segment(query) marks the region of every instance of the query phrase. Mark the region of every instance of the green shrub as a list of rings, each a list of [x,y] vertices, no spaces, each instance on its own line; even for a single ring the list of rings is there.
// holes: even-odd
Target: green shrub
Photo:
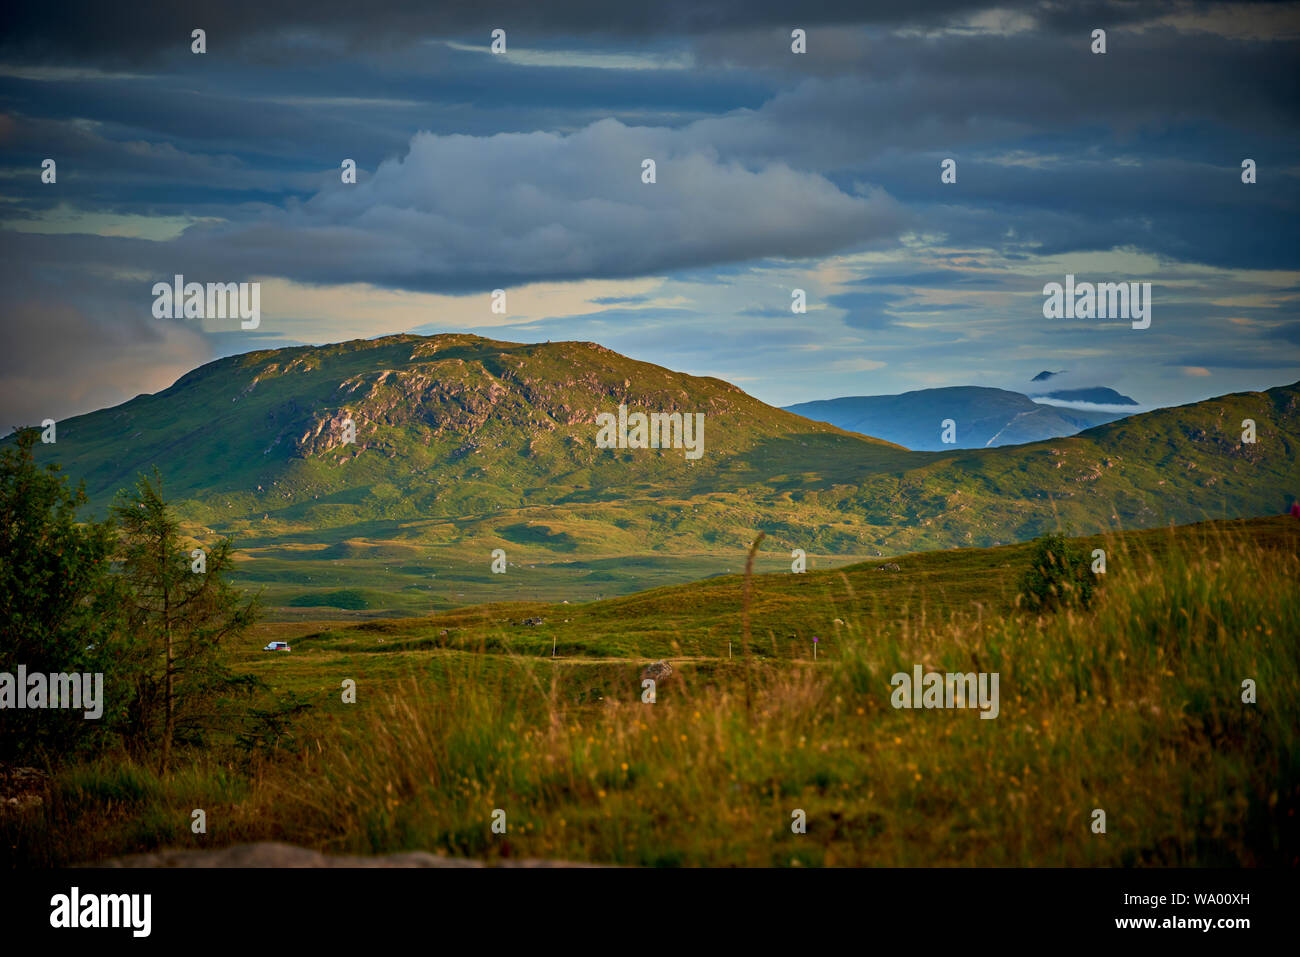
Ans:
[[[1091,570],[1089,557],[1077,548],[1060,532],[1036,539],[1030,565],[1019,580],[1019,593],[1025,607],[1034,611],[1049,611],[1067,607],[1087,609],[1090,605],[1097,582]]]

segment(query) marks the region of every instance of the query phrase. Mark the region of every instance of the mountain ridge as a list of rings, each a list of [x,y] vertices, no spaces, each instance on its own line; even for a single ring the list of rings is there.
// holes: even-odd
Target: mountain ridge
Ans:
[[[1038,403],[1026,394],[988,387],[960,386],[924,389],[889,395],[847,397],[798,403],[784,409],[858,433],[883,438],[917,451],[942,451],[953,448],[980,448],[1019,444],[1066,436],[1121,417],[1122,413],[1073,409]],[[952,419],[955,442],[944,442],[944,421]]]
[[[58,443],[36,446],[38,460],[59,462],[73,479],[86,481],[90,514],[102,515],[115,492],[157,464],[169,498],[196,540],[235,535],[249,580],[264,582],[285,605],[308,602],[315,589],[411,590],[411,602],[426,601],[431,577],[480,588],[492,548],[508,548],[511,563],[538,562],[565,573],[575,598],[723,572],[761,530],[775,547],[859,558],[908,550],[1013,542],[1068,524],[1079,533],[1281,512],[1296,491],[1300,383],[1130,416],[1065,438],[996,448],[913,451],[767,405],[720,379],[689,376],[588,343],[521,344],[455,334],[429,337],[409,335],[262,351],[219,359],[188,373],[164,391],[58,423]],[[616,411],[620,401],[632,410],[705,412],[705,455],[693,463],[678,449],[597,449],[595,414]],[[1258,445],[1242,445],[1240,421],[1257,419]],[[344,443],[342,425],[349,416],[357,427],[355,444]]]
[[[1136,412],[1140,404],[1130,397],[1107,387],[1089,387],[1058,390],[1042,393],[1034,393],[1030,398],[1048,398],[1060,401],[1098,405],[1132,406]]]

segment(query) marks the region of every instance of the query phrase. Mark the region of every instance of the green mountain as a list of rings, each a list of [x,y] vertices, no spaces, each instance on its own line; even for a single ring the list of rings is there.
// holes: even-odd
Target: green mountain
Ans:
[[[1000,389],[967,386],[919,390],[897,395],[847,397],[806,402],[788,406],[786,410],[851,431],[876,436],[914,450],[939,451],[956,448],[979,448],[1018,444],[1071,435],[1088,428],[1116,420],[1121,414],[1069,409],[1039,404],[1022,394]],[[950,419],[955,423],[955,442],[946,444],[942,441],[943,421]]]
[[[789,550],[804,548],[812,568],[916,549],[1015,542],[1065,523],[1079,533],[1281,512],[1297,490],[1298,384],[1137,415],[1071,437],[1013,447],[919,453],[765,405],[724,381],[681,374],[586,343],[515,344],[466,335],[404,336],[256,352],[214,361],[186,375],[166,391],[58,423],[58,441],[37,451],[86,483],[91,511],[102,515],[115,492],[155,465],[197,540],[233,533],[241,549],[244,581],[266,585],[268,602],[285,610],[330,607],[352,614],[414,612],[490,599],[577,600],[738,571],[743,550],[760,530],[768,534],[767,562],[789,564]],[[681,449],[597,448],[597,414],[616,413],[621,402],[634,411],[704,413],[703,455],[694,461]],[[491,550],[507,550],[507,574],[490,573]],[[1241,421],[1255,419],[1258,443],[1241,444]],[[345,443],[348,419],[355,425],[355,443]]]

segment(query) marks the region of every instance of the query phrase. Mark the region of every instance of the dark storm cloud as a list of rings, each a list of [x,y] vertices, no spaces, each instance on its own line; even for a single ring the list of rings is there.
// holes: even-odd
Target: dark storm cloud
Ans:
[[[1283,323],[1266,333],[1271,338],[1278,339],[1289,343],[1294,346],[1300,347],[1300,317]],[[1300,367],[1300,353],[1294,353],[1292,365]]]
[[[213,357],[213,350],[203,335],[178,323],[160,323],[150,315],[150,300],[135,285],[86,275],[78,268],[29,270],[25,261],[7,253],[0,268],[0,285],[6,296],[0,346],[0,409],[6,417],[0,424],[0,433],[7,434],[10,428],[37,424],[47,417],[59,420],[77,413],[126,401],[138,394],[166,388],[187,371]]]
[[[57,16],[40,4],[11,4],[0,18],[0,54],[54,59],[64,57],[119,62],[141,61],[177,48],[188,49],[191,30],[200,26],[208,32],[209,49],[241,49],[258,53],[258,39],[284,35],[306,58],[318,45],[344,51],[402,46],[424,36],[482,35],[499,26],[521,37],[597,37],[642,38],[706,35],[746,29],[862,23],[890,26],[941,24],[988,9],[1023,10],[1039,15],[1055,29],[1073,29],[1092,23],[1124,24],[1180,9],[1204,9],[1214,4],[1092,2],[1076,14],[1066,13],[1056,3],[1011,0],[995,3],[973,3],[968,0],[903,0],[866,4],[856,0],[835,0],[792,7],[786,0],[669,0],[646,4],[611,4],[594,0],[560,0],[543,4],[528,0],[500,0],[488,6],[430,3],[425,0],[395,0],[381,5],[332,0],[267,3],[257,0],[207,0],[181,5],[165,0],[148,0],[125,7],[84,0],[60,3]]]
[[[941,132],[956,137],[949,143],[977,142],[1003,135],[1012,126],[1036,135],[1080,127],[1131,132],[1137,123],[1173,124],[1211,119],[1235,125],[1285,121],[1300,114],[1300,90],[1293,71],[1298,48],[1295,38],[1242,40],[1156,27],[1125,37],[1122,47],[1100,56],[1090,53],[1087,30],[1073,37],[1032,32],[932,38],[884,35],[854,27],[841,42],[856,55],[839,75],[810,77],[817,82],[795,86],[796,73],[771,108],[780,121],[832,131],[821,123],[827,112],[860,117],[880,148],[911,145],[913,140],[898,136],[895,129],[912,129],[936,145]],[[742,65],[760,71],[822,61],[814,53],[793,57],[767,40]],[[717,38],[717,43],[744,44],[747,38]],[[843,123],[835,131],[843,135],[854,127]]]
[[[1154,366],[1254,369],[1293,361],[1295,299],[1266,297],[1225,270],[1295,269],[1300,168],[1297,5],[1185,3],[921,2],[671,2],[645,5],[511,2],[490,5],[208,2],[181,5],[151,1],[128,8],[86,3],[14,7],[0,15],[0,171],[4,219],[23,228],[103,230],[108,214],[196,223],[175,239],[0,233],[7,301],[5,334],[31,340],[0,365],[4,404],[35,412],[156,388],[172,367],[254,344],[255,337],[148,325],[149,289],[155,278],[230,281],[262,276],[459,294],[534,281],[655,276],[674,286],[671,304],[699,295],[706,308],[643,309],[646,296],[601,295],[604,311],[520,324],[521,337],[585,338],[707,365],[716,354],[749,377],[758,345],[780,363],[788,346],[810,337],[807,323],[789,324],[789,277],[822,257],[846,256],[825,292],[832,334],[887,350],[891,367],[939,372],[1007,361],[995,342],[1037,343],[1041,256],[1131,248],[1172,266],[1157,290]],[[1052,325],[1041,354],[1119,341]],[[510,56],[485,53],[493,27],[508,30]],[[344,156],[358,161],[359,184],[342,187],[337,171]],[[39,161],[58,157],[58,187],[39,182]],[[1110,53],[1092,56],[1088,33],[1106,27]],[[208,31],[208,55],[188,53],[192,28]],[[770,307],[761,286],[767,269],[783,271]],[[789,30],[807,29],[809,53],[790,53]],[[957,159],[958,184],[939,183],[939,161]],[[742,341],[724,345],[733,316],[750,322]],[[1258,184],[1240,183],[1242,158],[1259,162]],[[658,184],[640,183],[642,158],[658,161]],[[846,257],[865,248],[886,254],[867,268]],[[988,302],[1027,291],[999,318]],[[268,315],[297,316],[293,304],[262,303]],[[101,392],[58,385],[79,378]],[[315,332],[306,316],[293,334]]]
[[[773,163],[757,170],[721,160],[711,151],[675,131],[627,127],[610,119],[565,136],[546,133],[504,134],[489,138],[417,134],[403,159],[386,162],[355,187],[337,184],[285,209],[262,212],[240,223],[195,225],[171,243],[55,236],[33,244],[52,259],[149,268],[162,279],[176,272],[231,278],[257,273],[283,276],[309,283],[360,282],[442,292],[490,289],[533,280],[642,276],[681,268],[772,257],[805,258],[895,238],[907,217],[882,191],[859,197],[842,193],[822,177]],[[656,183],[642,182],[643,158],[657,161]]]
[[[435,44],[419,55],[406,46],[386,56],[343,46],[350,70],[331,57],[280,71],[263,64],[246,71],[217,56],[199,70],[188,53],[171,54],[160,82],[134,80],[61,82],[6,81],[0,90],[52,117],[94,116],[103,125],[98,153],[74,147],[69,156],[95,172],[95,191],[77,199],[115,209],[139,199],[158,212],[174,212],[175,185],[185,185],[196,216],[244,189],[243,202],[280,204],[324,190],[341,157],[353,157],[364,171],[405,152],[414,131],[490,133],[541,129],[584,130],[603,107],[616,113],[651,108],[662,127],[683,129],[682,140],[752,167],[777,162],[824,176],[847,193],[881,184],[952,241],[986,245],[997,236],[1004,253],[1021,246],[1054,253],[1129,245],[1178,258],[1246,266],[1282,266],[1294,244],[1294,179],[1283,171],[1300,160],[1289,132],[1299,115],[1292,42],[1233,41],[1159,28],[1124,34],[1122,47],[1100,59],[1078,37],[1043,32],[1042,23],[1068,20],[1050,6],[1024,5],[1041,22],[1039,32],[930,38],[872,34],[878,26],[936,22],[981,5],[940,4],[877,9],[818,7],[808,13],[808,24],[867,24],[833,28],[845,75],[828,79],[786,78],[789,88],[769,96],[772,83],[753,79],[788,62],[821,63],[821,52],[798,58],[772,46],[770,30],[789,21],[779,5],[737,13],[724,5],[648,14],[562,8],[546,19],[554,36],[591,38],[598,22],[606,35],[627,37],[643,32],[729,46],[748,72],[532,68]],[[341,37],[353,18],[352,7],[328,5],[241,20],[238,11],[211,10],[246,37],[275,30],[281,23],[314,24],[297,34]],[[368,36],[399,27],[411,38],[476,18],[398,6],[388,20],[378,15]],[[27,168],[71,137],[94,146],[94,137],[26,127],[18,118],[26,150],[5,149],[0,158]],[[32,181],[23,180],[16,209],[30,213],[54,201]],[[1232,170],[1245,154],[1262,164],[1258,188],[1244,192]],[[1063,154],[1041,170],[1005,162],[1005,150]],[[1098,4],[1087,13],[1119,26],[1134,16],[1133,5]],[[938,190],[937,160],[950,154],[959,160],[959,185]],[[688,107],[720,114],[701,120],[663,119]],[[1145,18],[1209,5],[1143,6]],[[241,222],[259,210],[249,205],[224,217]],[[349,96],[376,103],[348,108],[337,104]],[[1014,235],[999,227],[1014,219]],[[1189,209],[1187,195],[1204,198]]]

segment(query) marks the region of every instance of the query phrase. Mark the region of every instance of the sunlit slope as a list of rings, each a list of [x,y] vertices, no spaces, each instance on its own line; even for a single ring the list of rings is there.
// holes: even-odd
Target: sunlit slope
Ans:
[[[515,344],[466,335],[406,336],[265,351],[219,360],[195,370],[161,393],[59,423],[58,443],[37,449],[86,484],[92,511],[101,514],[116,491],[155,466],[197,536],[233,533],[245,547],[291,549],[280,557],[319,559],[307,546],[385,545],[407,560],[471,550],[477,563],[487,547],[512,546],[524,555],[586,559],[602,555],[721,553],[744,546],[761,529],[776,547],[858,554],[1021,540],[1064,523],[1079,532],[1281,512],[1297,490],[1297,385],[1234,395],[1135,416],[1070,437],[1020,446],[946,452],[913,452],[766,405],[722,380],[690,376],[623,356],[592,343]],[[622,402],[633,411],[705,414],[703,455],[693,462],[682,449],[603,449],[596,447],[597,414],[616,411]],[[1242,444],[1242,419],[1254,419],[1258,441]],[[344,445],[345,422],[355,423],[356,442]]]

